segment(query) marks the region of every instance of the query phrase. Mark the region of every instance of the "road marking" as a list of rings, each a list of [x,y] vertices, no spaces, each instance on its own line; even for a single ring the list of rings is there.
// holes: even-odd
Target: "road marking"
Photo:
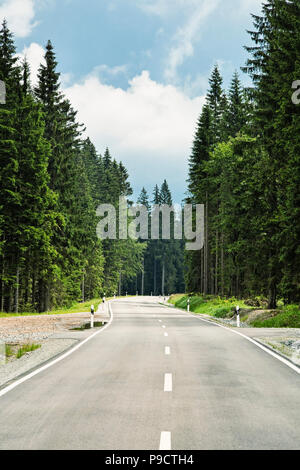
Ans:
[[[262,350],[295,371],[296,373],[300,374],[300,368],[291,362],[277,354],[276,352],[272,351],[266,347],[259,343],[253,339],[235,330],[210,320],[206,320],[195,315],[196,314],[188,313],[186,311],[186,315],[190,317],[193,317],[200,321],[215,325],[226,330],[238,335],[255,345]],[[168,309],[170,307],[164,306]]]
[[[108,303],[110,314],[110,319],[108,323],[104,327],[81,342],[71,349],[66,353],[54,360],[32,372],[11,384],[0,391],[0,397],[5,395],[19,385],[25,382],[40,373],[53,366],[72,354],[79,349],[85,344],[108,328],[111,324],[113,320],[113,314],[112,309],[110,303]]]
[[[164,325],[161,327],[164,329],[167,327]]]
[[[168,333],[164,333],[164,336],[167,337],[168,337]]]
[[[170,355],[171,354],[170,347],[165,347],[165,355]]]
[[[161,323],[162,323],[162,320],[157,320]]]
[[[164,392],[172,392],[172,374],[168,373],[164,375]]]
[[[161,434],[159,450],[171,450],[171,432],[161,432]]]

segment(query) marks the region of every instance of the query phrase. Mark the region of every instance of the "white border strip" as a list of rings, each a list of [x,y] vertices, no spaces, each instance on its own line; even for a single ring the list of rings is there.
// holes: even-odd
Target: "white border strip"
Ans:
[[[110,326],[113,321],[113,314],[112,309],[110,303],[108,303],[109,307],[110,315],[110,319],[108,323],[102,328],[75,346],[66,353],[62,355],[56,359],[41,367],[32,372],[18,380],[17,380],[10,385],[1,390],[0,391],[0,397],[4,396],[19,385],[25,382],[40,373],[58,363],[64,359],[69,356],[82,347],[82,346],[101,333]]]

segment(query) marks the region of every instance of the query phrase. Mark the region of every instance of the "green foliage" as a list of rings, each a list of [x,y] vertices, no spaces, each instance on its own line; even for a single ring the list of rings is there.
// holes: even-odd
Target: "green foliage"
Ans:
[[[232,307],[222,307],[215,310],[214,315],[216,318],[226,318],[233,315],[233,311]]]
[[[252,77],[254,86],[252,90],[242,88],[238,75],[234,74],[226,101],[222,86],[222,78],[216,67],[213,71],[205,105],[198,121],[192,152],[189,162],[189,193],[188,202],[205,204],[205,246],[201,253],[186,253],[186,284],[188,290],[209,294],[231,295],[249,297],[257,295],[267,296],[269,309],[275,309],[280,297],[287,303],[300,301],[300,256],[299,247],[300,231],[299,216],[300,150],[299,127],[300,107],[292,103],[292,83],[299,79],[300,5],[298,1],[273,0],[263,3],[261,16],[254,16],[254,31],[249,32],[255,46],[246,48],[250,56],[244,69]]]
[[[206,295],[207,296],[199,295],[180,295],[176,296],[171,296],[170,303],[174,304],[176,308],[181,308],[187,311],[188,304],[188,300],[190,300],[190,311],[194,313],[209,315],[214,317],[221,318],[232,317],[234,310],[238,304],[241,308],[247,308],[244,302],[233,297],[234,298],[225,299],[218,296]]]
[[[151,239],[147,241],[147,247],[144,255],[143,272],[130,283],[126,284],[126,290],[131,293],[135,293],[137,291],[141,292],[144,285],[144,294],[149,295],[167,295],[173,292],[184,290],[183,267],[183,242],[174,239],[174,214],[170,215],[170,240],[162,240],[162,219],[160,215],[159,234],[159,239],[155,240]],[[165,205],[172,206],[172,196],[167,182],[165,179],[160,187],[156,185],[153,192],[153,205]],[[151,238],[150,230],[152,217],[151,208],[148,195],[144,188],[143,188],[137,202],[146,206],[148,210],[149,220],[149,238]]]
[[[125,166],[112,158],[107,148],[102,159],[89,139],[82,140],[82,125],[77,122],[76,112],[61,92],[56,57],[52,43],[48,40],[45,56],[45,63],[39,67],[37,87],[32,91],[30,83],[30,70],[26,61],[19,68],[12,36],[4,20],[0,34],[0,79],[5,81],[7,92],[7,103],[0,106],[0,302],[0,311],[13,312],[28,310],[35,312],[47,312],[60,306],[72,306],[78,300],[99,297],[103,291],[112,292],[117,288],[120,274],[130,279],[141,270],[144,245],[120,240],[101,242],[97,237],[96,229],[98,222],[95,211],[100,203],[111,203],[118,207],[119,196],[130,196],[132,192]]]
[[[258,328],[300,328],[300,310],[298,305],[290,305],[285,307],[282,312],[280,311],[274,316],[270,318],[263,320],[255,320],[251,322],[251,326]]]
[[[16,356],[17,359],[19,359],[27,353],[32,352],[42,347],[38,344],[27,344],[29,345],[25,345],[18,349]]]

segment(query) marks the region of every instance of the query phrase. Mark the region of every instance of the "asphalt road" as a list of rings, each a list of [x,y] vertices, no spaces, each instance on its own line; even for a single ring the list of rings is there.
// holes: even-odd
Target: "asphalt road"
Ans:
[[[158,305],[155,298],[139,297],[112,302],[114,319],[110,326],[63,360],[21,384],[0,398],[0,449],[52,449],[157,450],[161,448],[176,450],[223,449],[300,449],[300,375],[250,342],[228,330],[206,322],[177,310]]]

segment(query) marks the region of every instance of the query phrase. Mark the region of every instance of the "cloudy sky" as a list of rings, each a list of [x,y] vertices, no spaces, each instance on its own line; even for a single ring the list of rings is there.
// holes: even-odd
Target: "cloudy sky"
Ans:
[[[44,53],[43,48],[49,38],[53,42],[56,51],[62,85],[65,93],[79,113],[79,120],[86,125],[88,134],[101,154],[108,145],[113,156],[123,161],[129,171],[131,183],[136,195],[144,185],[150,193],[156,183],[160,184],[165,177],[169,182],[175,201],[180,202],[185,192],[188,160],[196,122],[202,107],[212,67],[218,62],[224,78],[224,83],[227,88],[232,74],[244,64],[247,56],[243,46],[250,43],[246,30],[252,26],[250,13],[259,13],[262,0],[0,0],[0,20],[6,17],[14,35],[20,56],[26,55],[31,65],[33,80]],[[241,78],[246,85],[250,80],[241,73]]]

